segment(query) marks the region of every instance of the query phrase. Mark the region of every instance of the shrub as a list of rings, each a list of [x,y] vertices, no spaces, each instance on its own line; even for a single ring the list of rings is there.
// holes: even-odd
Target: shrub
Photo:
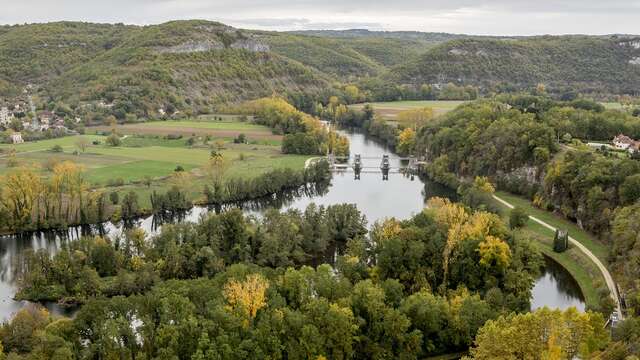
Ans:
[[[524,227],[526,224],[528,220],[528,215],[524,209],[520,207],[516,207],[511,211],[509,219],[509,225],[511,229],[515,229]]]
[[[119,202],[119,196],[118,192],[114,191],[112,192],[111,192],[109,196],[110,200],[113,205],[117,205]]]
[[[118,179],[109,179],[107,182],[107,186],[112,187],[116,187],[125,185],[124,184],[124,179],[120,178],[116,178]]]
[[[184,172],[185,170],[181,165],[177,165],[175,169],[174,168],[174,172]]]
[[[239,144],[243,144],[247,143],[247,140],[245,134],[241,133],[234,139],[234,143]]]
[[[111,134],[106,140],[107,145],[115,147],[120,146],[122,142],[119,136],[115,134]]]
[[[51,152],[59,153],[63,152],[63,149],[61,145],[58,144],[54,145],[51,149],[50,148]]]

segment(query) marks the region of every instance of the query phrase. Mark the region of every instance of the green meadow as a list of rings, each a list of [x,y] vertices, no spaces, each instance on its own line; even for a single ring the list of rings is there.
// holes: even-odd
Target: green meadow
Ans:
[[[201,196],[204,185],[209,182],[203,168],[209,162],[213,148],[221,154],[228,164],[228,169],[224,176],[228,178],[237,177],[250,178],[276,168],[303,168],[307,156],[281,154],[280,141],[252,141],[251,143],[237,144],[227,137],[203,136],[195,136],[193,142],[187,140],[191,135],[177,139],[169,139],[152,131],[148,134],[130,135],[123,136],[121,146],[110,146],[106,144],[107,136],[91,135],[80,135],[14,145],[0,145],[0,175],[6,174],[16,167],[29,167],[35,169],[44,177],[50,176],[55,162],[71,161],[82,166],[85,171],[85,177],[92,188],[121,192],[133,190],[137,192],[142,206],[149,206],[149,194],[153,191],[164,191],[173,185],[173,176],[180,167],[188,175],[189,183],[189,194],[194,201]],[[152,128],[158,123],[178,129],[193,128],[197,126],[255,130],[263,128],[249,123],[201,121],[170,121],[137,125],[141,128],[148,126]],[[82,142],[89,144],[83,151],[78,144]],[[52,149],[59,146],[58,151]]]

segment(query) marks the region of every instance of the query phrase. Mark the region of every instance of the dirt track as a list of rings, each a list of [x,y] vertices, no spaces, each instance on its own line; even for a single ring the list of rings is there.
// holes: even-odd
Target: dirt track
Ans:
[[[609,289],[611,297],[614,301],[615,305],[615,312],[618,313],[618,319],[623,320],[623,315],[621,305],[614,279],[606,267],[589,249],[573,238],[569,237],[570,244],[574,245],[590,259],[598,268],[602,274]],[[556,228],[541,220],[533,216],[528,216],[531,220],[553,231],[557,230]],[[493,198],[510,209],[515,208],[512,204],[493,194]]]

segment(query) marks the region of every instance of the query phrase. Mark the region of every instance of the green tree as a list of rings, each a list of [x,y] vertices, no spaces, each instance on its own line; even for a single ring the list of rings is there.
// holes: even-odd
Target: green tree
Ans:
[[[622,205],[629,205],[634,203],[640,199],[640,174],[636,174],[626,178],[619,188],[619,194]]]
[[[130,219],[138,215],[138,194],[133,191],[129,191],[125,196],[122,201],[121,209],[122,213],[122,218],[126,219]]]
[[[509,217],[509,227],[512,229],[516,229],[524,227],[527,223],[529,219],[529,216],[524,208],[520,207],[516,207],[511,210]]]
[[[110,146],[115,147],[117,147],[121,145],[122,144],[122,140],[120,138],[117,134],[114,133],[107,137],[107,138],[105,142]]]

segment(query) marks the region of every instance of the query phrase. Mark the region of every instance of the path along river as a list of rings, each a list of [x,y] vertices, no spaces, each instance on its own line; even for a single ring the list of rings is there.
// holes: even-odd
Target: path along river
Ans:
[[[334,174],[330,187],[327,192],[320,195],[312,195],[295,197],[280,205],[283,209],[291,208],[303,209],[312,202],[322,206],[341,203],[354,203],[366,216],[370,224],[386,217],[405,219],[422,210],[427,199],[434,196],[455,198],[455,192],[435,183],[421,181],[417,177],[413,180],[401,174],[395,173],[390,174],[388,181],[383,181],[381,173],[369,172],[362,173],[360,180],[355,180],[352,172]],[[5,319],[25,305],[12,299],[16,289],[16,280],[22,258],[21,253],[26,248],[46,249],[53,254],[59,249],[63,241],[72,241],[79,236],[79,229],[70,229],[68,236],[61,237],[51,233],[42,233],[26,237],[11,236],[0,239],[0,319]],[[536,282],[531,299],[532,309],[544,306],[563,308],[575,306],[579,309],[584,310],[584,299],[576,282],[565,269],[551,261],[547,261],[544,272]],[[349,137],[351,144],[351,154],[360,154],[364,157],[381,158],[383,154],[390,154],[391,167],[398,167],[401,161],[385,147],[357,132],[343,132]],[[186,214],[185,221],[196,221],[202,213],[207,212],[205,208],[195,207]],[[118,236],[122,231],[122,225],[107,223],[103,227],[109,236]],[[155,232],[153,216],[139,220],[138,224],[149,233]],[[381,161],[364,159],[362,164],[366,167],[378,167]],[[52,313],[64,314],[64,310],[53,304],[47,304]]]

